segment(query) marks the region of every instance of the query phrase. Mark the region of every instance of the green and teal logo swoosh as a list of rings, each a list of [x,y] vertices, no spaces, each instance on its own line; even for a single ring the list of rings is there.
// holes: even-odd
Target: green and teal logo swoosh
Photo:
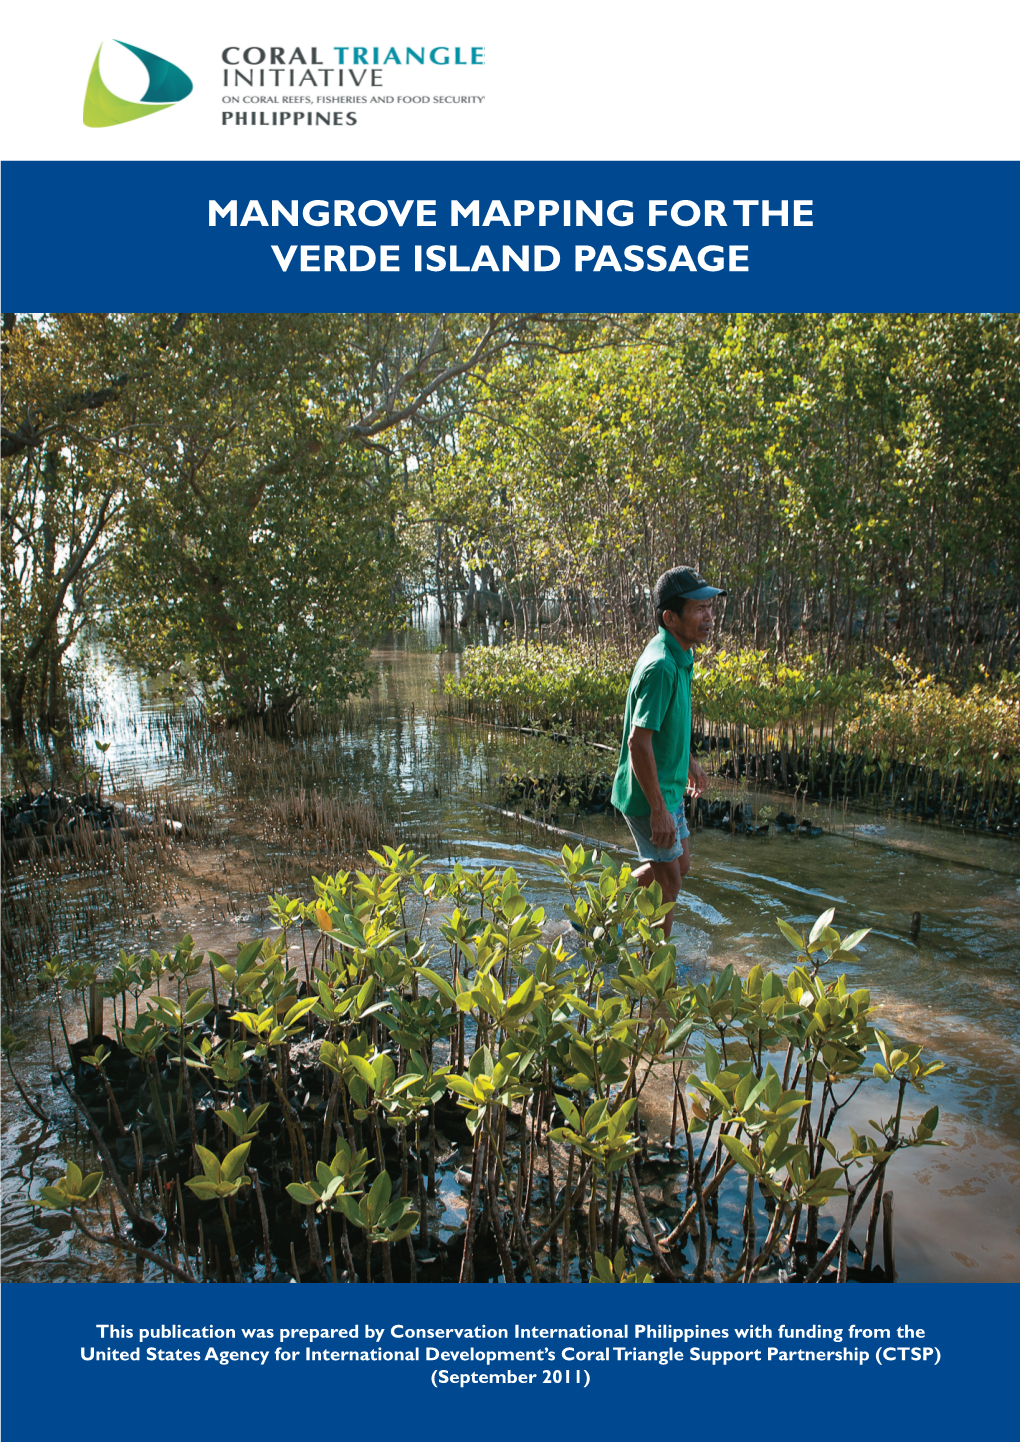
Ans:
[[[187,97],[194,88],[191,79],[183,70],[164,58],[128,42],[114,41],[132,53],[142,62],[148,74],[148,86],[140,101],[125,100],[111,92],[104,82],[100,72],[101,45],[95,58],[86,89],[83,111],[83,122],[89,128],[99,128],[122,124],[168,108]]]

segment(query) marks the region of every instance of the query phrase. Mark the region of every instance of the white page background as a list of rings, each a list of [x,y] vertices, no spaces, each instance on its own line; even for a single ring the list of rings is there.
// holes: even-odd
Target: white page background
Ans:
[[[123,159],[702,160],[1017,159],[1020,4],[972,0],[965,6],[932,0],[862,0],[854,5],[805,0],[721,0],[714,3],[640,4],[530,0],[499,6],[448,0],[427,4],[218,3],[154,6],[126,3],[29,6],[5,20],[4,156],[15,160]],[[318,47],[321,63],[337,65],[333,45],[485,47],[483,67],[385,67],[384,95],[412,91],[485,96],[472,104],[363,104],[354,126],[299,129],[223,125],[222,49],[227,45]],[[85,83],[101,41],[123,39],[174,61],[193,79],[195,91],[177,106],[132,123],[90,130],[81,123]]]

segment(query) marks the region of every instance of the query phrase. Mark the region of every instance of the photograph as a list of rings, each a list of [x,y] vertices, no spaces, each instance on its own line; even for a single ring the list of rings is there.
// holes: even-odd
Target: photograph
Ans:
[[[1000,311],[192,312],[4,312],[2,327],[2,1277],[9,1283],[963,1284],[1020,1282],[1020,1014],[1016,981],[1020,888],[1020,314]]]

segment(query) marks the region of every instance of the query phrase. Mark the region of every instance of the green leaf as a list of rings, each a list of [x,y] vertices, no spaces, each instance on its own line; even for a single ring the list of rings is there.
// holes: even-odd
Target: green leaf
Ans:
[[[220,1184],[207,1179],[199,1178],[193,1178],[184,1183],[192,1192],[202,1200],[211,1200],[218,1197]]]
[[[736,1137],[723,1133],[719,1139],[721,1143],[733,1159],[746,1171],[753,1176],[758,1175],[758,1168],[753,1158],[744,1145]]]
[[[504,914],[508,919],[512,920],[522,915],[527,908],[527,903],[518,891],[504,896],[501,907]]]
[[[374,1065],[368,1062],[362,1057],[352,1054],[349,1059],[352,1066],[359,1076],[375,1091],[379,1080]]]
[[[803,939],[788,923],[781,919],[777,919],[777,924],[782,933],[798,953],[805,950]]]
[[[221,1169],[219,1161],[213,1153],[203,1146],[196,1144],[195,1150],[202,1165],[205,1176],[210,1182],[217,1183],[221,1180]]]
[[[740,1109],[745,1110],[752,1107],[767,1087],[770,1079],[767,1072],[751,1089]]]
[[[839,1168],[823,1169],[811,1182],[809,1190],[813,1192],[825,1192],[830,1195],[835,1194],[833,1190],[844,1178],[843,1171]]]
[[[454,998],[454,992],[452,986],[436,972],[426,967],[417,968],[418,974],[430,982],[443,997],[452,1002]]]
[[[531,1007],[535,997],[536,989],[536,982],[533,975],[529,975],[525,980],[512,994],[507,1000],[506,1005],[507,1012],[527,1011]]]
[[[233,1015],[231,1019],[240,1023],[247,1030],[257,1033],[259,1030],[259,1018],[254,1014],[250,1012],[240,1012]]]
[[[392,1188],[392,1182],[388,1172],[382,1170],[373,1183],[366,1200],[367,1213],[374,1219],[381,1215],[389,1204]]]
[[[85,1176],[82,1182],[79,1195],[89,1200],[98,1190],[103,1180],[103,1174],[100,1170]]]
[[[398,1199],[390,1204],[378,1221],[379,1230],[387,1230],[397,1224],[405,1214],[406,1204],[406,1199]]]
[[[613,1283],[615,1279],[612,1265],[606,1256],[597,1252],[595,1255],[595,1265],[599,1281],[605,1284]]]
[[[39,1206],[53,1210],[65,1210],[70,1204],[66,1195],[55,1187],[51,1186],[44,1186],[37,1197],[31,1199],[33,1205]]]
[[[687,1020],[679,1025],[670,1032],[663,1046],[664,1051],[673,1051],[681,1042],[686,1040],[695,1029],[696,1023],[692,1020]]]
[[[365,1228],[367,1220],[365,1214],[356,1199],[348,1194],[340,1194],[336,1199],[338,1207],[351,1223],[360,1228]]]
[[[239,1139],[242,1135],[245,1129],[243,1113],[239,1107],[235,1106],[228,1110],[224,1109],[217,1109],[216,1113]]]
[[[841,941],[841,950],[846,951],[852,951],[870,932],[872,928],[864,928],[850,934]]]
[[[355,1004],[355,1008],[359,1014],[370,1004],[374,996],[376,985],[376,977],[370,976],[365,982],[359,990]]]
[[[579,1110],[569,1098],[564,1095],[556,1093],[556,1100],[570,1126],[577,1132],[582,1131],[582,1124]]]
[[[418,1212],[408,1212],[398,1226],[389,1236],[388,1240],[392,1243],[402,1240],[412,1232],[418,1224],[419,1216]]]
[[[318,997],[308,997],[299,1001],[289,1009],[284,1019],[284,1025],[289,1028],[302,1018],[318,1004]]]
[[[222,1163],[221,1173],[222,1181],[233,1182],[240,1176],[249,1152],[251,1143],[246,1142],[228,1152]]]
[[[236,961],[236,970],[238,974],[244,973],[261,952],[263,944],[262,940],[258,939],[245,944],[239,948]]]

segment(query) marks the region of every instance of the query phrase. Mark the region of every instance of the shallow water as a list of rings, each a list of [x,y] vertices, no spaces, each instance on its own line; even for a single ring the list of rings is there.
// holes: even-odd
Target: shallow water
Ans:
[[[840,811],[815,814],[828,833],[812,841],[783,835],[754,839],[714,830],[694,832],[693,869],[677,913],[674,937],[693,976],[731,963],[744,973],[757,961],[784,969],[791,954],[775,918],[799,925],[833,905],[838,929],[872,928],[847,978],[871,988],[884,1030],[924,1046],[947,1065],[923,1096],[908,1100],[908,1118],[918,1118],[934,1101],[942,1110],[937,1136],[948,1145],[900,1155],[890,1169],[889,1185],[896,1195],[897,1275],[904,1281],[1019,1281],[1020,1277],[1020,996],[1017,984],[1017,943],[1020,932],[1020,853],[1011,843]],[[437,864],[452,856],[469,868],[512,865],[551,919],[560,915],[563,893],[544,862],[563,840],[503,821],[479,804],[495,800],[490,783],[509,742],[504,734],[437,715],[434,690],[458,657],[428,650],[429,638],[409,635],[373,653],[377,682],[369,699],[351,705],[336,736],[318,735],[265,751],[261,765],[239,772],[235,763],[183,743],[164,722],[165,708],[116,671],[100,676],[95,738],[110,742],[107,760],[116,788],[125,795],[138,782],[207,800],[217,825],[211,840],[184,849],[178,892],[131,925],[111,920],[97,942],[103,955],[115,954],[115,945],[163,944],[188,929],[200,945],[227,953],[266,922],[248,854],[263,867],[294,847],[260,841],[244,812],[254,793],[267,798],[297,777],[323,794],[369,795],[402,829],[443,838]],[[92,1252],[61,1217],[35,1212],[26,1203],[32,1179],[59,1174],[68,1155],[82,1156],[69,1101],[51,1088],[46,999],[26,1005],[14,1024],[30,1045],[19,1061],[19,1076],[55,1119],[43,1138],[4,1075],[3,1167],[5,1276],[10,1280],[131,1279],[135,1267]],[[624,860],[630,837],[610,819],[562,813],[557,824],[585,834]],[[857,1129],[891,1110],[891,1094],[876,1080],[862,1090],[847,1118]],[[439,1227],[456,1227],[463,1201],[449,1182]],[[914,911],[923,917],[917,943],[908,935]]]

